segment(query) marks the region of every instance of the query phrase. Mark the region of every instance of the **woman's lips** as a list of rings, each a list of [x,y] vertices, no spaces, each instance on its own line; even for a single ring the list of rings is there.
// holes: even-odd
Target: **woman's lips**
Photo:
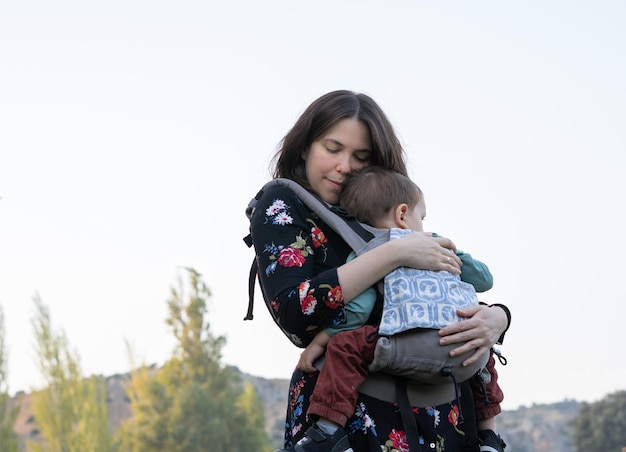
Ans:
[[[338,190],[342,190],[343,186],[343,183],[338,182],[328,179],[327,179],[331,185],[333,187]]]

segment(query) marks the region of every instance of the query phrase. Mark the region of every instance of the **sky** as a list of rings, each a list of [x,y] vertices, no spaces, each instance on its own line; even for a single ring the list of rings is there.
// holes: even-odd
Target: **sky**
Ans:
[[[246,321],[248,271],[254,253],[242,241],[249,228],[243,209],[269,176],[270,159],[280,141],[309,103],[330,90],[349,89],[371,95],[389,116],[407,152],[410,175],[425,192],[428,216],[423,227],[453,239],[457,246],[490,266],[495,287],[481,296],[482,302],[507,304],[514,318],[501,350],[509,365],[498,366],[506,409],[571,399],[593,402],[614,391],[626,389],[626,362],[623,358],[625,294],[623,284],[626,220],[622,211],[626,192],[626,4],[620,1],[432,2],[417,0],[224,1],[112,0],[105,2],[25,0],[0,4],[0,306],[4,313],[10,393],[40,386],[32,321],[36,295],[48,307],[54,330],[64,333],[81,360],[83,373],[109,375],[130,370],[129,346],[136,359],[161,365],[171,354],[175,341],[165,322],[170,291],[185,275],[184,266],[196,269],[211,290],[208,319],[212,333],[226,336],[222,362],[265,378],[289,378],[300,352],[277,330],[257,293],[254,321]]]

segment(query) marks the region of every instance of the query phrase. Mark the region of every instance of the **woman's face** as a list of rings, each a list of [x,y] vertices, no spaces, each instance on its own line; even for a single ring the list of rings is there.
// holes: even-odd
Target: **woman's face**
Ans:
[[[372,151],[369,130],[363,123],[354,118],[347,118],[340,121],[334,126],[320,139],[312,143],[310,149],[302,155],[305,162],[307,180],[313,190],[325,201],[331,204],[338,204],[343,186],[348,176],[352,171],[364,168],[370,164]]]

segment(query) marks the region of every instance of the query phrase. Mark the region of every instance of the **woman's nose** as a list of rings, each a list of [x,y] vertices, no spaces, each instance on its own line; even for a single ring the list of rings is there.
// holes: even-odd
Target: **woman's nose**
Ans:
[[[342,153],[342,155],[337,163],[337,170],[342,173],[346,173],[344,174],[350,173],[352,169],[350,156],[344,155]]]

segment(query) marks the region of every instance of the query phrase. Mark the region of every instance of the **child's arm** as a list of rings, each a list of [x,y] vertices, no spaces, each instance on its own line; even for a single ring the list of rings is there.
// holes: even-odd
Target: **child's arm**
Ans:
[[[304,350],[301,354],[297,366],[301,371],[312,373],[318,370],[313,364],[316,359],[322,356],[331,337],[325,330],[321,330],[316,335],[313,340]]]
[[[461,280],[474,286],[476,292],[485,292],[493,287],[493,278],[486,264],[473,258],[469,253],[464,253],[463,251],[457,250],[456,255],[460,258],[463,263],[460,278]]]
[[[345,322],[341,324],[331,326],[317,333],[313,340],[305,349],[301,354],[297,366],[301,370],[305,372],[316,372],[318,369],[314,367],[313,362],[324,353],[327,345],[331,337],[338,332],[355,329],[364,325],[368,319],[373,309],[376,299],[376,293],[374,288],[369,288],[345,305]],[[357,255],[352,251],[347,260],[350,261]]]

